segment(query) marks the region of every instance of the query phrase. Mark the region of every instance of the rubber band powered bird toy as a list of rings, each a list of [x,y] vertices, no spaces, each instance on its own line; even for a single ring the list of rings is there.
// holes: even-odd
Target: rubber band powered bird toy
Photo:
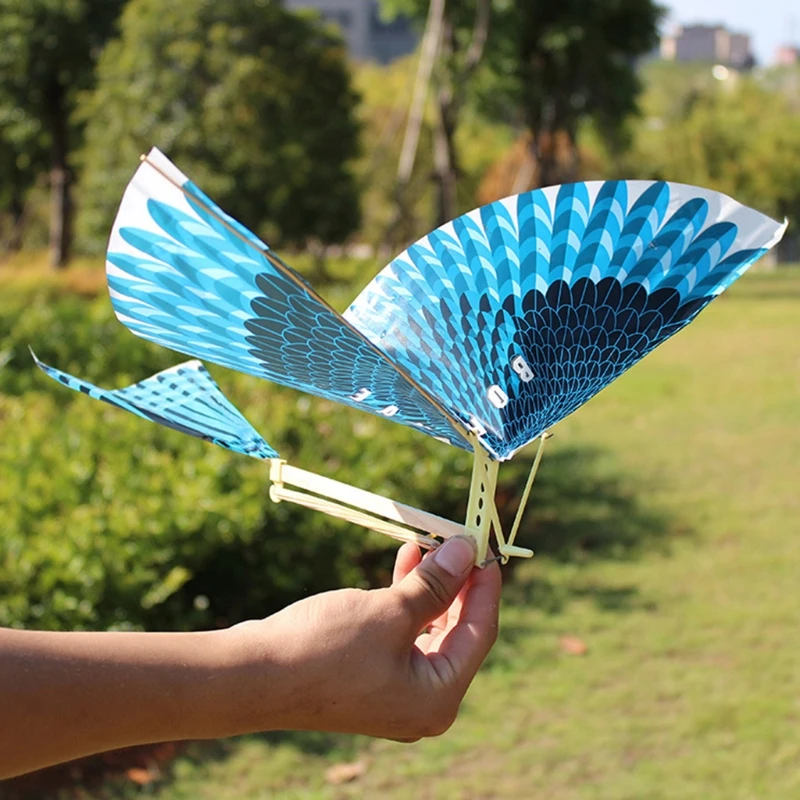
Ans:
[[[418,241],[386,266],[340,316],[262,240],[222,211],[156,148],[142,162],[125,191],[111,234],[107,256],[107,280],[115,314],[133,333],[173,350],[385,417],[475,454],[465,522],[452,521],[287,464],[224,396],[198,360],[190,361],[116,392],[101,389],[37,361],[42,370],[67,386],[145,418],[270,463],[271,499],[307,506],[397,538],[433,548],[452,535],[468,534],[478,542],[476,564],[485,565],[492,531],[499,559],[533,554],[513,543],[549,430],[690,321],[782,237],[785,226],[716,192],[674,183],[642,181],[584,182],[535,190],[489,204],[453,220]],[[494,499],[499,464],[538,439],[539,447],[512,529],[505,535]]]

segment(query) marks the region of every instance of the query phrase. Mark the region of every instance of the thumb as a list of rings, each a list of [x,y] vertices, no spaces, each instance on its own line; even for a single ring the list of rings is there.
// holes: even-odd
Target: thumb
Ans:
[[[473,538],[464,536],[457,536],[447,540],[397,584],[392,588],[403,597],[405,608],[411,613],[415,634],[421,629],[447,611],[468,579],[475,562],[476,548]]]

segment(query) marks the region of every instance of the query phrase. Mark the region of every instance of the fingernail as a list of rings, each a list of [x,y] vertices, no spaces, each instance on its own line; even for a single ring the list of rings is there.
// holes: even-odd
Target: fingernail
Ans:
[[[460,576],[474,564],[476,553],[475,545],[472,539],[460,536],[447,539],[434,553],[434,561],[443,569],[454,577]]]

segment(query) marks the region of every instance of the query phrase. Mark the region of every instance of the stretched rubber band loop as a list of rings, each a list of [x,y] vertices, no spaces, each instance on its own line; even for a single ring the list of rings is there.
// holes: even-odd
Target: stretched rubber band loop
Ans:
[[[508,546],[513,545],[521,522],[522,517],[530,495],[532,487],[542,459],[544,443],[550,434],[544,432],[540,438],[539,445],[518,509],[513,525],[507,540]]]

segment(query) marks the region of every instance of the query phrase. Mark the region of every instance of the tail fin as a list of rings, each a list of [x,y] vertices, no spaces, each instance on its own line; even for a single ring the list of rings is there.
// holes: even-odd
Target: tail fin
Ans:
[[[169,368],[133,385],[117,390],[104,390],[43,363],[31,351],[37,366],[50,377],[71,388],[164,426],[216,444],[230,450],[263,460],[278,458],[278,454],[257,432],[238,410],[228,401],[201,362],[194,360]]]

